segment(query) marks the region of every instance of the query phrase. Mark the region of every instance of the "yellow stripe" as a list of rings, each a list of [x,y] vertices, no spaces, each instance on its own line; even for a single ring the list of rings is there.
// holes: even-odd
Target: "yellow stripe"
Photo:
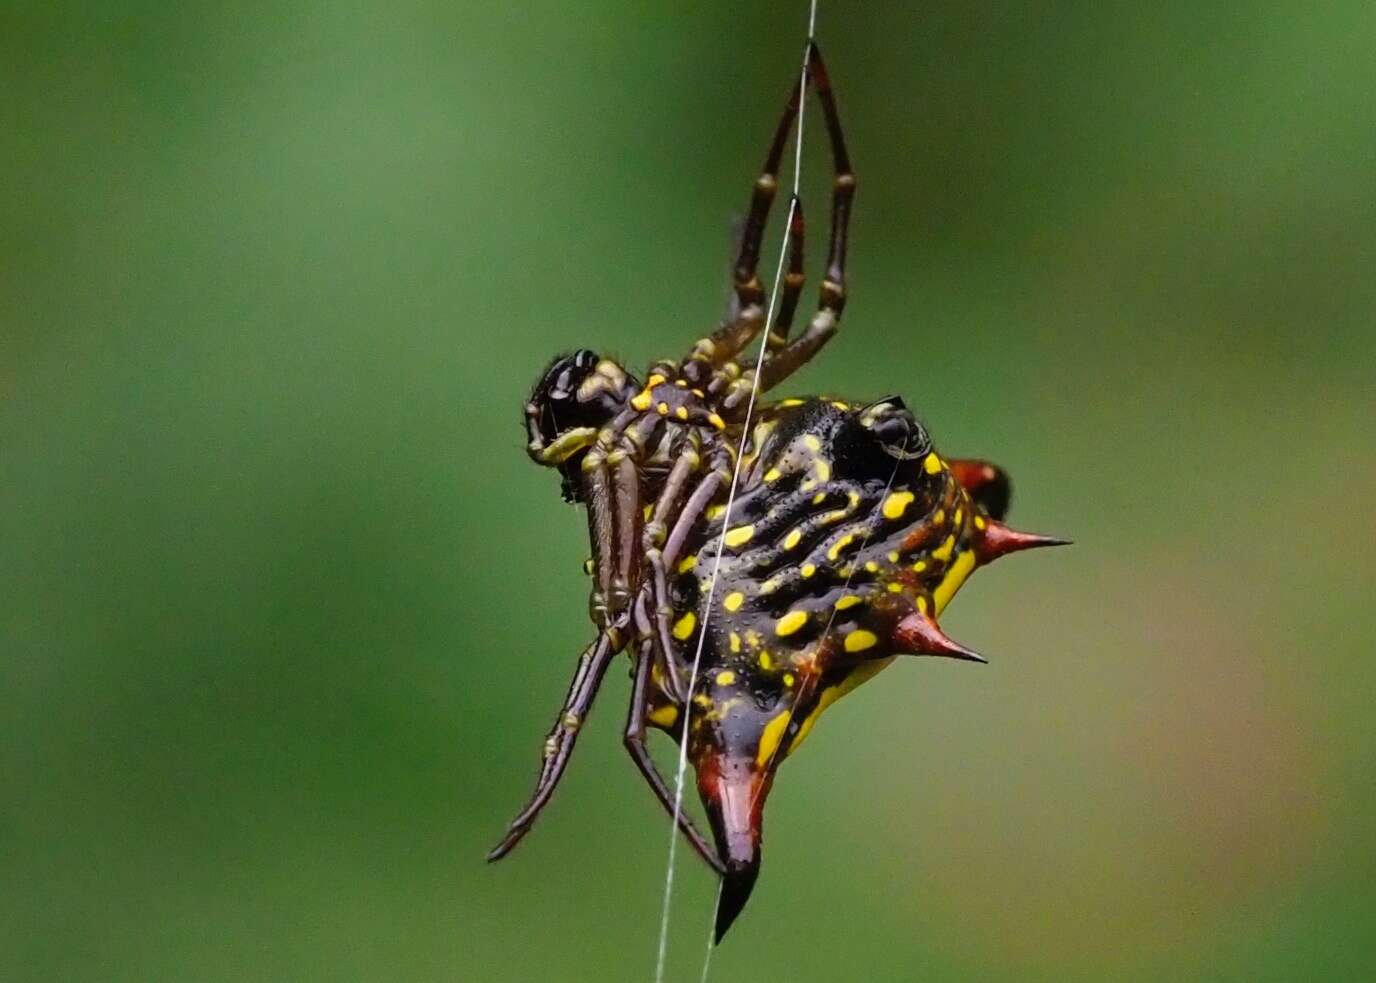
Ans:
[[[784,711],[772,718],[762,731],[757,756],[757,765],[763,767],[775,754],[791,717],[791,711]]]
[[[790,755],[797,750],[821,714],[833,703],[872,677],[892,663],[894,657],[890,657],[864,662],[848,675],[838,684],[823,691],[816,707],[803,721],[797,733],[791,742],[787,751]]]
[[[976,561],[975,552],[971,550],[960,554],[948,570],[942,580],[933,593],[937,615],[941,613],[974,568]]]

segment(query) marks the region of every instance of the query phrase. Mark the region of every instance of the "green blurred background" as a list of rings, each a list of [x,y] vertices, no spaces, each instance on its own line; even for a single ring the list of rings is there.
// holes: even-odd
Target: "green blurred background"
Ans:
[[[4,981],[649,980],[669,828],[620,747],[626,673],[613,671],[562,790],[527,843],[497,867],[481,859],[531,787],[541,742],[588,629],[582,520],[524,455],[518,408],[550,355],[585,343],[642,364],[680,351],[721,313],[729,237],[800,55],[803,4],[5,3],[0,22],[0,971]],[[1376,663],[1371,611],[1376,564],[1376,7],[1369,3],[823,3],[819,22],[860,176],[846,329],[791,390],[908,396],[947,453],[988,455],[1013,471],[1015,525],[1075,537],[1074,549],[1007,560],[973,580],[945,620],[953,635],[993,656],[992,666],[909,662],[833,709],[772,795],[765,870],[752,904],[713,961],[713,980],[1370,980],[1376,973]],[[681,851],[669,978],[695,981],[711,917],[712,881]],[[815,254],[822,237],[827,159],[813,144],[805,166]]]

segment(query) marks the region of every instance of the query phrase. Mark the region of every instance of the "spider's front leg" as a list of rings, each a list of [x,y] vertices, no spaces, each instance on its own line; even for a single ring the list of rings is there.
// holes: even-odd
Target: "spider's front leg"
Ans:
[[[534,793],[528,803],[513,820],[503,838],[486,856],[489,862],[498,860],[507,855],[529,830],[548,801],[565,769],[574,747],[579,729],[588,712],[607,667],[617,650],[611,633],[602,630],[594,642],[582,654],[559,716],[544,743],[541,770]]]
[[[525,836],[552,795],[567,766],[579,733],[612,657],[626,646],[631,612],[629,602],[638,578],[636,548],[640,508],[637,458],[655,421],[627,412],[603,430],[582,463],[582,488],[588,505],[590,535],[594,548],[596,585],[590,601],[591,615],[600,629],[596,640],[584,651],[555,725],[544,742],[541,770],[533,796],[511,824],[505,836],[488,854],[489,862],[503,858]]]

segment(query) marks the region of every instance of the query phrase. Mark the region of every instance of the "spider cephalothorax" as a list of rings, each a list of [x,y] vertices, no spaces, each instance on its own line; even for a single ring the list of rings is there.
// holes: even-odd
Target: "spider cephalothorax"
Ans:
[[[787,399],[751,407],[751,393],[767,391],[811,358],[835,333],[845,302],[846,234],[855,185],[832,92],[820,55],[813,45],[806,66],[821,103],[834,160],[832,227],[817,311],[799,337],[789,338],[803,279],[803,222],[800,202],[792,202],[787,274],[760,361],[739,359],[765,326],[764,292],[757,274],[761,237],[776,187],[779,161],[800,102],[794,89],[754,189],[734,272],[735,313],[680,360],[652,364],[642,386],[617,363],[585,349],[556,359],[537,384],[525,410],[531,457],[561,471],[565,497],[586,507],[592,546],[590,612],[599,634],[582,656],[557,723],[547,738],[536,793],[488,859],[500,859],[524,836],[557,784],[611,657],[630,647],[634,683],[624,742],[648,783],[673,816],[674,802],[644,743],[649,726],[686,741],[715,843],[709,843],[681,812],[679,826],[698,852],[724,879],[717,921],[718,940],[741,910],[759,873],[762,809],[779,764],[798,747],[827,706],[903,654],[983,660],[942,633],[936,619],[975,567],[1015,550],[1061,542],[1003,527],[1010,485],[1002,470],[981,461],[947,461],[935,451],[928,433],[896,395],[862,405],[835,398]]]

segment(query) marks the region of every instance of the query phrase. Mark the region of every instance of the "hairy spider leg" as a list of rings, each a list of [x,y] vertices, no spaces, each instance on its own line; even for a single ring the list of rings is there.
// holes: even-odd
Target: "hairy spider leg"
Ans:
[[[650,755],[646,741],[647,731],[646,724],[649,705],[649,686],[654,660],[654,637],[648,636],[639,644],[635,662],[631,702],[623,742],[630,755],[648,784],[671,817],[677,814],[679,828],[705,862],[719,874],[724,873],[725,867],[713,848],[682,809],[676,810],[672,794]]]
[[[777,313],[767,341],[770,350],[778,350],[786,345],[792,326],[798,302],[805,280],[804,220],[801,199],[795,196],[790,201],[790,225],[787,239],[789,252],[787,269],[784,275]]]
[[[655,622],[655,633],[663,659],[672,667],[676,648],[669,624],[672,607],[667,584],[667,569],[677,562],[684,544],[696,525],[702,520],[716,495],[730,484],[732,471],[730,454],[723,444],[718,444],[712,451],[707,474],[700,480],[679,514],[662,550],[649,557],[653,574],[650,585]],[[690,696],[685,683],[676,672],[672,674],[675,701],[685,704]]]
[[[683,440],[672,450],[674,461],[649,520],[642,529],[642,551],[650,570],[650,575],[642,589],[642,596],[647,594],[655,609],[667,605],[667,580],[662,551],[668,531],[667,523],[670,515],[678,506],[685,491],[689,477],[701,467],[700,439],[695,431],[689,430]],[[684,689],[676,660],[670,658],[671,651],[662,652],[665,668],[672,689],[677,692]],[[643,629],[647,634],[655,631],[652,623]],[[667,615],[665,629],[667,635]]]
[[[592,617],[600,630],[596,641],[583,653],[561,712],[544,745],[541,771],[532,797],[511,824],[505,837],[487,856],[490,861],[502,858],[524,837],[551,796],[567,766],[581,728],[612,657],[625,648],[631,612],[629,599],[637,578],[635,546],[640,515],[637,461],[648,431],[656,422],[632,411],[621,415],[600,433],[597,442],[584,458],[581,468],[594,552],[595,587],[590,604]]]
[[[682,364],[682,375],[694,385],[701,385],[719,367],[734,357],[754,338],[764,323],[766,294],[757,272],[764,232],[778,185],[778,176],[785,147],[800,108],[801,86],[792,84],[785,108],[777,125],[760,175],[755,182],[738,252],[733,269],[733,288],[736,300],[735,317],[720,327],[711,335],[696,342]]]
[[[830,237],[826,273],[820,285],[818,310],[802,335],[767,356],[760,370],[760,390],[766,391],[778,384],[811,359],[836,332],[846,301],[845,276],[849,223],[856,185],[856,180],[846,146],[833,89],[819,49],[813,42],[809,47],[809,67],[822,108],[832,153],[834,170]],[[750,389],[752,375],[748,370],[724,403],[726,409],[745,401]]]
[[[541,772],[531,799],[512,822],[503,838],[487,855],[488,862],[496,861],[507,855],[529,830],[548,801],[565,769],[574,747],[581,724],[588,712],[607,668],[617,649],[609,632],[603,631],[582,654],[559,716],[545,741]]]

